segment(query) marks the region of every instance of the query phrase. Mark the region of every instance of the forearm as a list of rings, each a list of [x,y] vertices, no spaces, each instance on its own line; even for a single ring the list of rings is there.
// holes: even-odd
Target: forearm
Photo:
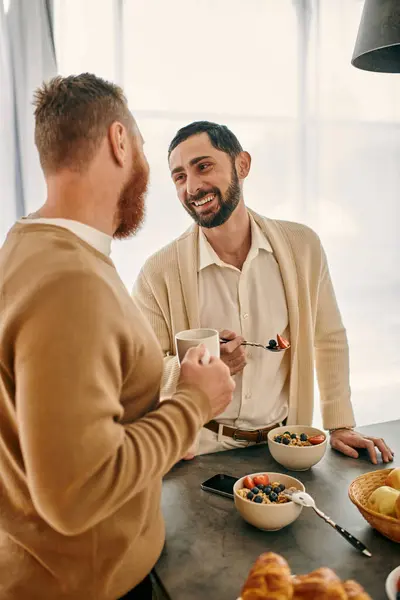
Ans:
[[[36,450],[34,445],[30,446],[28,464],[29,486],[35,506],[41,516],[57,530],[66,535],[78,535],[110,516],[133,497],[158,480],[182,457],[192,444],[199,430],[209,417],[209,405],[206,397],[190,388],[178,390],[173,398],[160,404],[157,409],[134,423],[124,426],[111,420],[98,423],[88,437],[87,424],[76,423],[74,430],[60,435],[54,441],[54,432],[46,432],[45,423],[41,428],[41,445]],[[65,457],[64,463],[50,459],[42,460],[43,440],[53,437],[50,449],[52,456]],[[93,439],[89,448],[83,441]],[[81,447],[80,460],[76,452]]]
[[[344,327],[331,280],[324,250],[321,245],[321,270],[315,331],[315,350],[317,377],[319,386],[323,421],[325,429],[333,429],[338,427],[351,426],[355,424],[354,415],[350,397],[349,366],[349,351],[346,331]]]
[[[354,415],[351,400],[349,377],[349,352],[346,333],[342,326],[337,331],[333,331],[320,340],[315,350],[317,376],[320,394],[321,407],[324,429],[334,429],[340,427],[351,427],[355,425]]]

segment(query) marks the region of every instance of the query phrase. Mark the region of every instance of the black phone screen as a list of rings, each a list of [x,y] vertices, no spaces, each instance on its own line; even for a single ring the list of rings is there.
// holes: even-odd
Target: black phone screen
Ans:
[[[223,474],[217,474],[212,477],[201,484],[201,488],[204,490],[228,497],[233,498],[233,487],[238,479],[232,476]]]

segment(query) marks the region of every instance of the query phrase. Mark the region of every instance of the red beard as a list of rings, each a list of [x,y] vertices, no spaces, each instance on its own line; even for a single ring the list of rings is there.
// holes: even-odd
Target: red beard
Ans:
[[[134,163],[132,175],[130,179],[125,185],[121,192],[117,207],[117,216],[116,221],[118,225],[113,237],[120,240],[128,238],[136,234],[143,223],[145,215],[145,199],[147,190],[149,175],[149,169],[147,164],[141,154],[134,147],[133,158]]]

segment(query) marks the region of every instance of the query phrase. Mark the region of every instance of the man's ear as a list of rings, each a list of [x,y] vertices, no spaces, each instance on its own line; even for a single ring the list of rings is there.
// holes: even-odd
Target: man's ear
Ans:
[[[251,165],[251,158],[250,154],[246,151],[242,151],[237,157],[235,163],[236,161],[236,168],[239,179],[245,179],[248,175],[250,171]]]
[[[126,128],[119,122],[114,122],[109,129],[108,135],[112,154],[116,162],[120,167],[124,167],[125,164],[128,157],[128,138]]]

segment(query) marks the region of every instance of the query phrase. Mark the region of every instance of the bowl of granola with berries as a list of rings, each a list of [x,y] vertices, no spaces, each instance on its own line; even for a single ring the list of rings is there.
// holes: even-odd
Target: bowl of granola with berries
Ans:
[[[322,430],[308,426],[288,426],[284,426],[275,428],[268,433],[268,447],[273,458],[281,465],[292,471],[304,471],[309,469],[320,461],[323,457],[326,451],[327,445],[327,436]]]
[[[305,491],[304,485],[298,480],[290,476],[278,473],[264,472],[247,475],[239,479],[234,486],[234,500],[236,508],[244,520],[261,530],[270,531],[276,531],[290,524],[297,519],[302,510],[302,506],[293,503],[284,491]]]

